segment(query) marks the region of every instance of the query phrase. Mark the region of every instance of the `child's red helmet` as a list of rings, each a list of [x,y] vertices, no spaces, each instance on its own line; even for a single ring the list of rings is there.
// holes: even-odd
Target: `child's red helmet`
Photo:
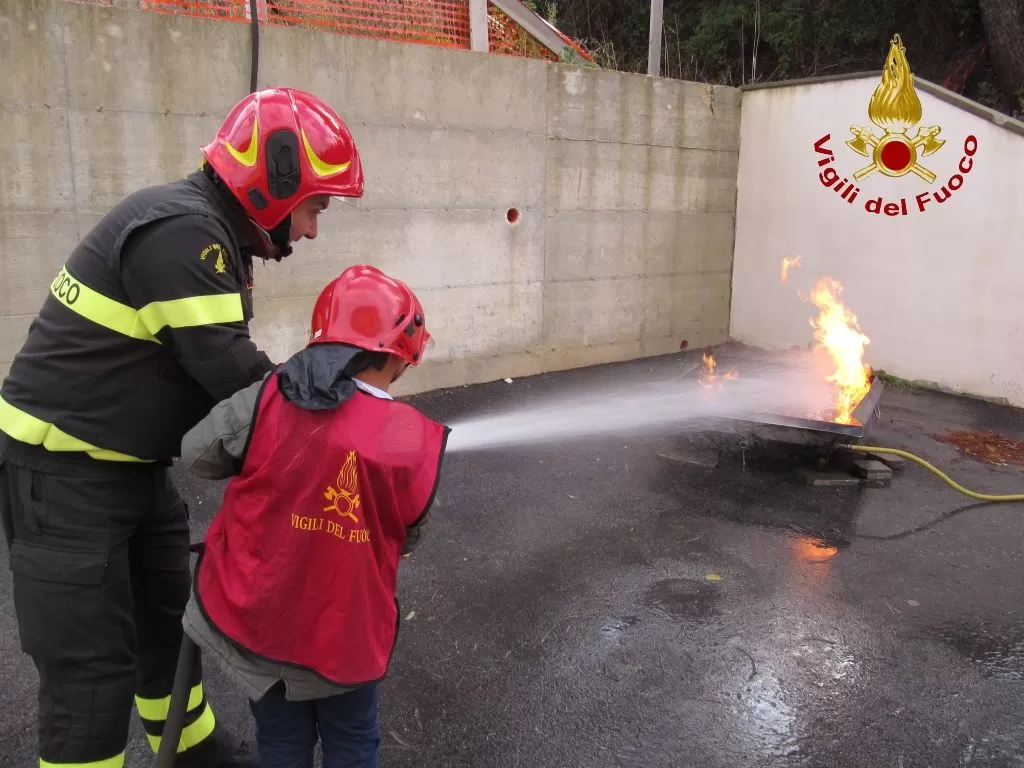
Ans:
[[[272,88],[250,94],[235,105],[222,124],[214,140],[201,149],[205,158],[254,221],[268,232],[278,226],[301,201],[318,194],[347,197],[361,197],[363,193],[363,174],[359,154],[349,130],[339,115],[320,99],[304,91],[292,88]]]
[[[369,351],[389,352],[416,366],[422,359],[423,351],[431,338],[426,328],[423,308],[413,291],[404,283],[388,276],[374,266],[356,265],[347,269],[324,288],[314,307],[309,344],[330,343],[344,343]]]

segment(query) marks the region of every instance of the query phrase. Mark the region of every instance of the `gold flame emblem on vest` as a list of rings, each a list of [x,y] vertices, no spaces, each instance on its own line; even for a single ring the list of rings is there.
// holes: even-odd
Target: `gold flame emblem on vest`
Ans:
[[[936,138],[942,129],[937,126],[921,127],[912,137],[906,132],[918,124],[922,117],[922,106],[913,84],[913,78],[900,34],[893,37],[880,81],[869,102],[868,113],[870,121],[885,132],[877,138],[872,131],[856,126],[851,126],[852,139],[846,141],[847,145],[857,153],[872,160],[871,164],[856,172],[853,176],[858,183],[878,171],[889,177],[900,177],[912,172],[931,184],[936,180],[935,174],[918,163],[918,157],[927,157],[942,147],[946,141]]]
[[[360,507],[360,499],[358,489],[357,453],[353,450],[348,453],[346,460],[339,473],[335,485],[330,487],[324,492],[324,496],[331,504],[323,508],[325,512],[330,511],[336,512],[339,516],[347,518],[358,524],[359,520],[355,514],[355,510]]]

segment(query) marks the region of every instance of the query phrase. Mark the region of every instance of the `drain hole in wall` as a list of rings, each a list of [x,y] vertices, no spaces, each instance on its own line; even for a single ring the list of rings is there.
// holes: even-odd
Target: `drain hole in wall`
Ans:
[[[509,208],[506,215],[506,218],[509,224],[515,224],[519,221],[520,215],[520,211],[516,208]]]

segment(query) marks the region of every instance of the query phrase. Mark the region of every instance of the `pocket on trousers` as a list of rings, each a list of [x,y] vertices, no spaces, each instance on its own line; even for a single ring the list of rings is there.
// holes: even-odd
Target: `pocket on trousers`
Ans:
[[[85,533],[76,537],[50,536],[45,533],[39,537],[15,538],[10,551],[13,602],[18,621],[18,633],[22,650],[31,656],[41,670],[87,669],[94,680],[108,673],[102,670],[116,670],[118,674],[130,675],[135,663],[133,648],[132,598],[127,545],[112,547],[100,541],[90,543]]]
[[[10,568],[13,573],[35,580],[60,584],[91,586],[114,582],[124,577],[128,561],[119,562],[122,558],[113,559],[111,552],[97,551],[77,551],[51,548],[17,539],[10,549]]]

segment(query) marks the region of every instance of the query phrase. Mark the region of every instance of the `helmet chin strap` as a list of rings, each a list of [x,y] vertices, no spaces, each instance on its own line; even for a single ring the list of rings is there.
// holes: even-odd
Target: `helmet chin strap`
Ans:
[[[270,231],[260,228],[268,237],[269,241],[276,247],[276,252],[272,258],[278,262],[292,253],[293,249],[289,241],[291,224],[291,214],[289,214],[275,227]]]
[[[268,231],[259,226],[251,217],[247,217],[251,223],[267,235],[269,240],[276,247],[277,253],[272,257],[278,262],[292,253],[293,249],[289,241],[291,222],[291,214],[289,214],[273,229]],[[220,177],[208,162],[204,161],[202,168],[203,172],[219,187],[224,188]],[[229,191],[228,195],[237,201]]]
[[[277,247],[277,252],[274,257],[276,261],[280,262],[283,258],[291,254],[293,250],[289,241],[290,237],[291,221],[291,214],[289,214],[272,230],[268,233],[271,241]]]

